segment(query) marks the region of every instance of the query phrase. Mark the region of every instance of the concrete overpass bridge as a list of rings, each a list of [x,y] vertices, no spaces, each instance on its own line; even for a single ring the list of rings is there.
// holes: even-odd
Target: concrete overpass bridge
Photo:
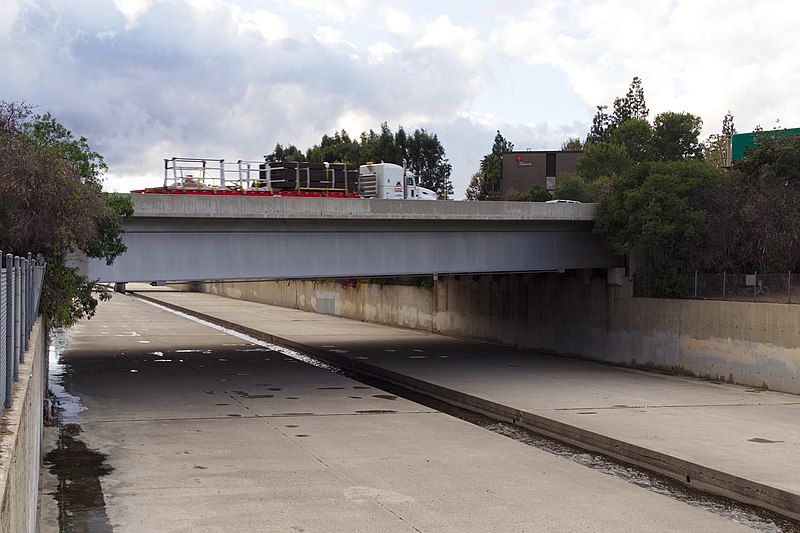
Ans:
[[[99,260],[84,260],[80,266],[88,277],[106,282],[313,278],[388,276],[410,274],[454,274],[519,272],[621,267],[623,259],[610,252],[602,238],[592,233],[597,206],[590,204],[559,204],[504,202],[456,202],[348,199],[132,194],[136,214],[125,223],[127,251],[110,266]]]

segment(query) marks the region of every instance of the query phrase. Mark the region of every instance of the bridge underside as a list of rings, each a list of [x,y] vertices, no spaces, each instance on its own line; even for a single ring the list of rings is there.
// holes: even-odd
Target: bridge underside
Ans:
[[[611,267],[622,266],[621,258],[609,252],[603,240],[591,232],[592,222],[453,220],[371,220],[339,219],[329,220],[154,218],[134,218],[126,223],[125,243],[129,249],[110,266],[99,260],[90,260],[85,264],[88,277],[106,282],[123,282],[169,280],[272,279],[389,276],[406,274],[519,272]]]

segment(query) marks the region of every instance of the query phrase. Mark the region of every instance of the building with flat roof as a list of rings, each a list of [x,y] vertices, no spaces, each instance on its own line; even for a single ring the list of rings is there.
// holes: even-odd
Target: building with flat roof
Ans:
[[[527,151],[514,151],[503,154],[502,165],[502,173],[501,194],[505,196],[511,192],[525,193],[534,185],[543,185],[551,192],[556,186],[558,176],[565,173],[574,173],[576,169],[576,162],[583,152],[579,151]]]

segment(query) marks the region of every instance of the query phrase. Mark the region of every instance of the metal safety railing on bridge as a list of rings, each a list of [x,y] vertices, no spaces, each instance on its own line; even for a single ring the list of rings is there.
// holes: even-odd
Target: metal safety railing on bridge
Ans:
[[[25,354],[29,346],[31,332],[38,313],[39,303],[43,282],[45,266],[37,263],[29,253],[27,257],[14,256],[10,254],[3,255],[0,250],[0,335],[0,400],[4,406],[1,410],[12,407],[12,393],[13,383],[19,381],[19,365],[25,361]]]
[[[225,192],[258,193],[266,193],[284,195],[289,191],[313,191],[329,193],[355,194],[360,183],[358,166],[353,167],[343,163],[271,162],[265,159],[257,161],[248,160],[228,161],[222,159],[174,157],[170,159],[164,159],[164,189],[171,191],[206,191],[221,194]]]

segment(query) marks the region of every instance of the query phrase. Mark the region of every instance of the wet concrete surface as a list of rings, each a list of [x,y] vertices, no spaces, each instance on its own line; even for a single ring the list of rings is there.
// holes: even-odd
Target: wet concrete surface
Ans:
[[[60,428],[50,428],[42,498],[42,531],[169,531],[662,531],[670,530],[721,531],[748,530],[741,524],[576,464],[398,396],[394,391],[382,390],[180,318],[122,295],[100,305],[96,319],[75,326],[62,354],[61,393],[70,414]],[[62,466],[72,451],[78,452],[71,466]],[[83,488],[80,497],[70,493],[76,483]],[[81,506],[95,509],[81,515]]]

